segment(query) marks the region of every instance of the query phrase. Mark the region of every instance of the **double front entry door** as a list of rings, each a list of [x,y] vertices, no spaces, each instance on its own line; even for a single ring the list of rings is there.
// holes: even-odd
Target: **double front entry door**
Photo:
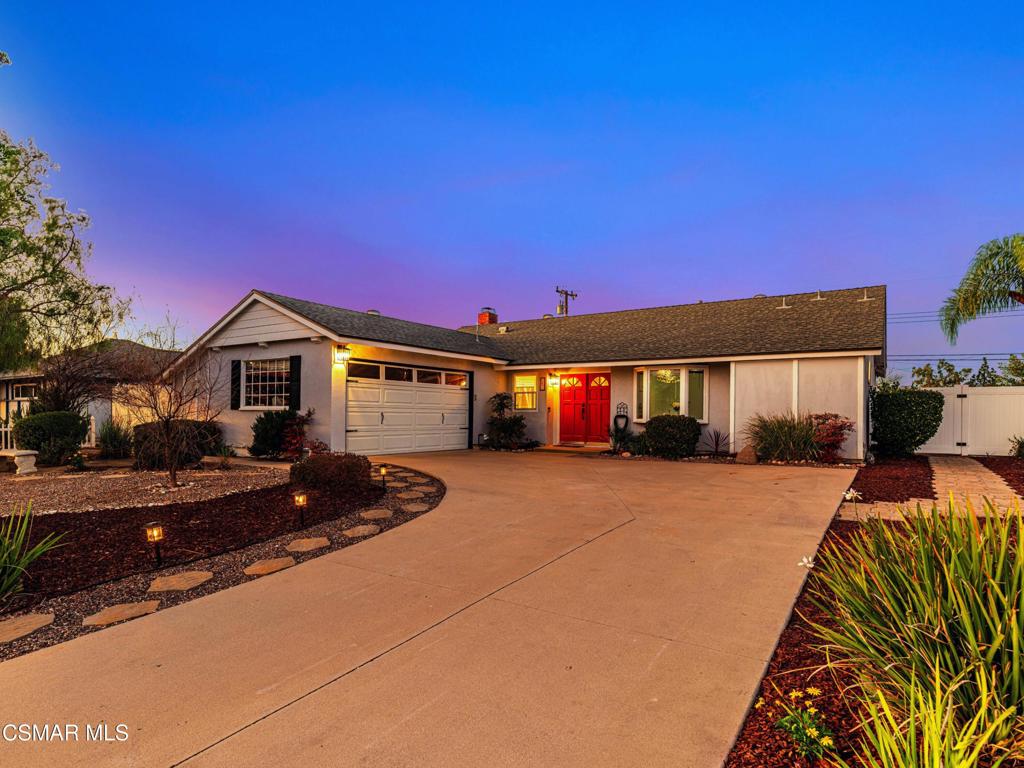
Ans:
[[[607,442],[610,423],[610,380],[607,372],[593,374],[563,374],[560,379],[560,442]]]

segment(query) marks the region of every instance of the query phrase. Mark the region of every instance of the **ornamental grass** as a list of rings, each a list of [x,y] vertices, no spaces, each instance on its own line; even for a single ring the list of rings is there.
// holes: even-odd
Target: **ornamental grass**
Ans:
[[[1018,505],[1003,515],[986,499],[980,517],[969,503],[961,506],[951,497],[946,508],[904,510],[897,522],[869,518],[852,538],[827,542],[819,552],[812,598],[831,620],[813,626],[835,664],[852,666],[861,682],[860,698],[867,705],[866,748],[875,758],[862,764],[873,766],[941,766],[995,765],[1003,759],[1024,759],[1024,639],[1021,635],[1021,614],[1024,607],[1024,570],[1017,546],[1022,514]],[[964,755],[980,754],[973,761],[944,762],[939,757],[958,744]],[[919,745],[932,741],[928,760],[908,752],[911,742]],[[904,762],[892,757],[902,753]]]

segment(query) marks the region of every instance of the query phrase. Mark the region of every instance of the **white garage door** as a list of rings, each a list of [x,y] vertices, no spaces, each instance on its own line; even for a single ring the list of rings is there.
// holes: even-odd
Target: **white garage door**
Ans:
[[[348,364],[347,393],[347,451],[363,454],[380,454],[421,451],[464,449],[469,446],[469,377],[468,373],[351,360]]]

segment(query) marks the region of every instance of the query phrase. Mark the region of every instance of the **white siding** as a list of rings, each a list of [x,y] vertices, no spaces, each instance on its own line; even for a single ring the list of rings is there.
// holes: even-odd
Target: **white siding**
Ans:
[[[212,346],[225,346],[308,338],[316,334],[310,328],[275,309],[259,302],[254,302],[240,313],[208,343]]]

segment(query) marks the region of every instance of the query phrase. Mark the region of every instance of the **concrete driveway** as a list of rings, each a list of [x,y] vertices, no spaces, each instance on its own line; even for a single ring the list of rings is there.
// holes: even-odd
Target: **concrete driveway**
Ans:
[[[0,765],[250,766],[716,766],[725,757],[806,573],[796,563],[814,551],[854,473],[848,470],[636,462],[559,455],[464,452],[390,458],[444,478],[450,491],[438,509],[392,531],[293,568],[174,608],[0,664],[1,723],[70,723],[87,724],[128,724],[129,740],[118,743],[0,743]]]

